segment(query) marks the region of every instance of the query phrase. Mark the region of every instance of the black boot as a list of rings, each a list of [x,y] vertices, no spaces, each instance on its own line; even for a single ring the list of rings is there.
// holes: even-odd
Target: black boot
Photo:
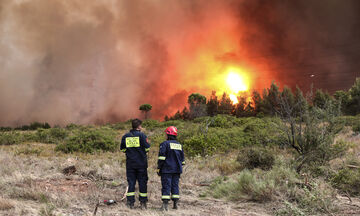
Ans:
[[[134,209],[134,202],[130,202],[128,201],[126,205],[127,205],[128,208],[133,209]]]
[[[178,201],[179,200],[173,200],[173,209],[178,209],[177,205]]]
[[[146,210],[147,208],[147,202],[145,201],[141,202],[140,203],[140,207],[142,210]]]
[[[167,200],[165,201],[164,199],[161,209],[163,211],[168,211],[168,201]]]

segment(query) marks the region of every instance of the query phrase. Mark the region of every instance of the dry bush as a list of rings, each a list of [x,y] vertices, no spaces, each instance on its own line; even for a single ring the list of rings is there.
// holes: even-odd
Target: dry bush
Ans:
[[[241,170],[241,164],[238,163],[237,159],[238,151],[234,151],[224,154],[211,156],[203,157],[196,157],[190,160],[192,165],[205,172],[209,170],[213,171],[214,172],[220,172],[220,174],[225,175],[229,175]]]
[[[246,148],[242,150],[238,156],[237,160],[240,164],[242,166],[247,169],[250,169],[259,168],[263,170],[270,170],[273,166],[275,162],[275,153],[266,148],[260,147],[253,147],[251,148]]]

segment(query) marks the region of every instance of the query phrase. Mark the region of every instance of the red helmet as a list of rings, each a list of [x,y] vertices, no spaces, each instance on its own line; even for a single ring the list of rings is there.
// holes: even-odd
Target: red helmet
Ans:
[[[165,133],[169,135],[172,135],[177,136],[177,128],[173,126],[169,126],[171,127],[166,128]]]

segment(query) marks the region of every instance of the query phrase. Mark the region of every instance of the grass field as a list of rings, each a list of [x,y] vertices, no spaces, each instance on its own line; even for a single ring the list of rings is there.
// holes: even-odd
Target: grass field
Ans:
[[[64,137],[64,143],[49,139],[53,136],[45,136],[48,143],[40,142],[38,138],[28,138],[6,145],[0,145],[0,215],[93,215],[98,202],[97,215],[360,215],[360,209],[358,176],[360,161],[360,135],[347,126],[335,139],[350,144],[345,154],[333,160],[326,166],[305,169],[302,173],[297,173],[292,165],[294,159],[292,150],[274,145],[276,138],[262,135],[263,120],[249,118],[232,122],[226,121],[214,127],[209,127],[207,133],[217,134],[220,138],[213,143],[204,140],[191,141],[189,137],[197,135],[204,120],[197,120],[193,122],[168,122],[162,123],[151,121],[143,123],[151,142],[152,147],[149,153],[149,176],[148,189],[149,199],[148,210],[142,211],[138,207],[133,210],[126,208],[123,198],[127,185],[125,173],[125,155],[117,149],[105,151],[95,151],[91,153],[77,151],[66,153],[56,147],[73,139]],[[189,149],[187,164],[181,177],[181,197],[179,210],[170,210],[164,213],[159,210],[161,203],[161,184],[156,172],[158,145],[165,136],[161,133],[168,124],[175,124],[183,134],[178,138],[183,142],[188,143],[189,147],[198,143],[204,147],[214,147],[210,152]],[[116,132],[115,140],[119,140],[129,126],[128,122],[121,124],[101,127],[111,128]],[[62,174],[63,168],[75,165],[76,171],[70,175]],[[102,203],[104,199],[116,199],[118,204],[107,206]],[[17,136],[29,134],[46,133],[39,131],[18,131]],[[267,146],[262,143],[248,144],[253,138],[266,140]],[[71,136],[79,134],[67,128]],[[230,139],[236,140],[237,145],[231,145]],[[255,130],[257,137],[247,133]],[[228,145],[220,148],[217,143]],[[248,136],[252,139],[242,139]],[[265,166],[258,166],[259,162]]]

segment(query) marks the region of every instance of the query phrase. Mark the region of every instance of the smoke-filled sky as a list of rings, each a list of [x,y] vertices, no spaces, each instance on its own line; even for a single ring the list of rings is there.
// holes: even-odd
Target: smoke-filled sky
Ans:
[[[226,91],[226,87],[222,85],[226,67],[237,67],[250,79],[250,89],[259,90],[268,87],[272,80],[282,85],[299,86],[306,91],[312,82],[315,88],[321,88],[330,91],[349,88],[360,73],[360,0],[329,0],[325,1],[299,0],[114,0],[0,0],[0,126],[8,125],[13,126],[38,121],[61,125],[72,122],[81,124],[114,122],[140,116],[138,106],[147,102],[153,105],[152,117],[160,119],[166,114],[172,114],[186,104],[187,96],[194,91],[209,95],[212,90]]]

